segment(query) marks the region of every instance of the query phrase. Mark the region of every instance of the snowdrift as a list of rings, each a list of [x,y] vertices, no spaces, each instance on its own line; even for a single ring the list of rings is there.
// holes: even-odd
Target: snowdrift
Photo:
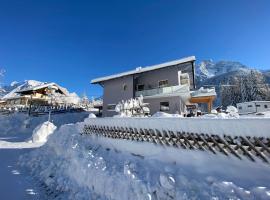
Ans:
[[[48,136],[52,134],[56,129],[57,127],[52,123],[48,121],[47,121],[45,122],[44,122],[38,126],[34,129],[32,137],[31,142],[36,143],[45,143],[47,140]]]
[[[210,154],[198,151],[186,151],[173,148],[162,148],[149,143],[137,143],[132,141],[111,139],[100,137],[92,137],[80,134],[85,123],[78,123],[63,126],[50,136],[48,142],[43,146],[22,157],[19,163],[29,169],[34,176],[38,178],[41,183],[45,185],[48,191],[48,196],[53,195],[53,198],[64,199],[132,199],[136,200],[151,199],[270,199],[270,194],[269,177],[270,169],[268,165],[261,162],[253,163],[246,160],[239,161],[239,160],[220,155],[219,157]],[[111,123],[118,122],[118,119],[111,120]],[[88,120],[96,120],[94,117]]]
[[[0,137],[5,136],[15,136],[19,134],[21,135],[25,135],[24,137],[20,137],[20,139],[25,138],[23,139],[28,139],[31,135],[34,129],[40,124],[47,121],[48,119],[48,115],[40,116],[36,117],[30,116],[30,118],[27,114],[21,113],[12,113],[14,114],[6,115],[0,115]],[[62,125],[72,123],[81,122],[86,118],[88,117],[89,113],[87,112],[82,112],[80,113],[66,113],[54,115],[51,116],[51,120],[55,125],[55,126],[59,127]]]

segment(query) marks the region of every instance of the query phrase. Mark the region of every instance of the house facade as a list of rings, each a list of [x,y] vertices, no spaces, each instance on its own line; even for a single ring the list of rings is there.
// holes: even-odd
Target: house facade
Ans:
[[[61,104],[63,102],[59,101],[52,102],[52,98],[50,97],[50,93],[54,92],[54,95],[63,96],[63,97],[67,96],[68,93],[66,89],[62,87],[55,83],[45,83],[37,86],[33,86],[26,88],[14,91],[12,91],[6,95],[1,99],[1,105],[4,106],[10,107],[15,106],[21,106],[38,105],[49,105],[53,103],[57,104]]]
[[[151,115],[158,111],[161,111],[174,114],[186,111],[186,105],[190,103],[189,100],[191,98],[190,91],[195,89],[194,69],[195,55],[190,57],[184,58],[177,60],[143,68],[139,67],[134,70],[114,75],[98,78],[91,81],[92,84],[100,84],[103,88],[103,116],[112,116],[116,114],[115,109],[116,104],[123,100],[127,100],[133,98],[138,97],[142,95],[144,99],[144,102],[149,103],[150,113]]]

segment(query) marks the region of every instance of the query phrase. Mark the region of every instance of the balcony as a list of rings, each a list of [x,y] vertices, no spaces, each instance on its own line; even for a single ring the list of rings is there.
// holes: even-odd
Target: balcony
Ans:
[[[138,97],[141,95],[145,97],[165,96],[175,96],[183,94],[189,94],[189,85],[176,85],[178,86],[173,86],[158,88],[146,90],[138,91],[135,92],[135,96]]]

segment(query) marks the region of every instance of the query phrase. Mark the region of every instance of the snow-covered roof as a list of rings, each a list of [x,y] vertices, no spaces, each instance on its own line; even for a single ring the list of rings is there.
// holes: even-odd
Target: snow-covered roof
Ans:
[[[156,65],[144,67],[139,67],[134,70],[129,71],[113,75],[97,78],[92,80],[91,83],[93,84],[109,80],[121,77],[130,75],[135,74],[141,73],[158,69],[175,65],[188,62],[194,61],[196,60],[195,56],[189,56],[191,57],[187,57],[180,59],[168,62]]]
[[[192,95],[190,96],[194,98],[199,97],[212,96],[216,96],[215,88],[205,88],[201,87],[200,89],[195,91],[191,91],[190,95]]]
[[[47,83],[31,87],[21,90],[20,90],[15,93],[21,93],[29,91],[34,91],[45,88],[52,86],[56,86],[58,89],[59,90],[65,95],[68,95],[68,91],[64,88],[55,83],[51,82],[52,83]]]
[[[270,103],[270,101],[248,101],[250,102],[246,102],[236,103],[239,104],[243,104],[256,103]]]
[[[63,94],[67,96],[69,93],[66,89],[62,87],[57,84],[52,82],[50,83],[46,83],[33,80],[28,80],[26,81],[20,85],[16,87],[7,94],[4,96],[3,96],[2,100],[15,99],[20,97],[20,93],[28,91],[38,90],[39,89],[51,86],[56,86]]]

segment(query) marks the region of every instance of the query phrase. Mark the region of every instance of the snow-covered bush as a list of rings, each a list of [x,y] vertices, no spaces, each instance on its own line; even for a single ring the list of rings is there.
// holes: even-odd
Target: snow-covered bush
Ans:
[[[123,100],[116,105],[115,110],[119,114],[114,117],[125,117],[140,116],[144,116],[149,114],[150,112],[149,108],[148,107],[147,108],[148,104],[143,102],[143,96],[140,96],[140,97],[132,99],[130,99],[125,101]]]

